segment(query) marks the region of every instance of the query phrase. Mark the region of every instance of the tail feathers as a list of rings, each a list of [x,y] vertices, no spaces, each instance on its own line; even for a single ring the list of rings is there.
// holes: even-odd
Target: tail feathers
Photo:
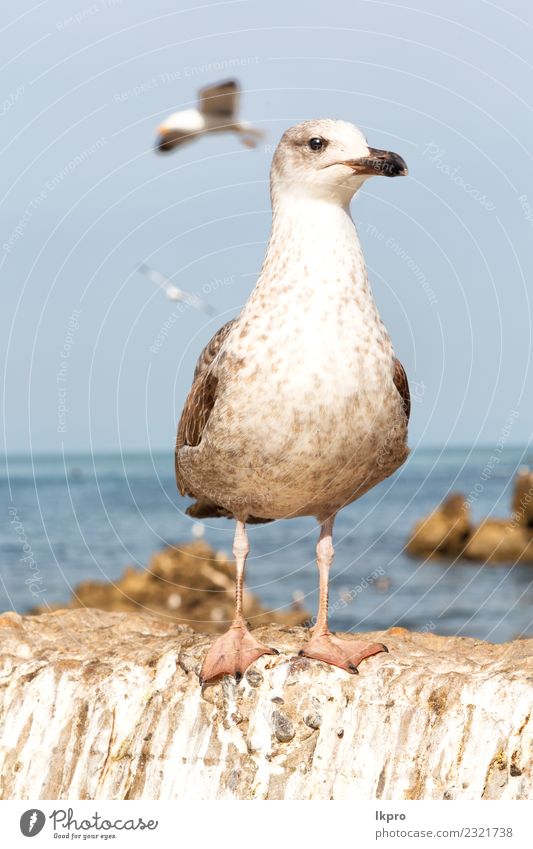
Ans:
[[[187,508],[186,514],[197,519],[216,518],[220,518],[224,517],[230,519],[234,518],[233,514],[225,508],[219,505],[207,498],[204,497],[199,499]],[[272,519],[251,516],[247,516],[246,524],[252,524],[267,523],[273,521]]]
[[[200,498],[186,509],[186,514],[194,518],[202,519],[207,518],[222,518],[220,517],[232,518],[232,514],[224,508],[216,504],[208,498]]]

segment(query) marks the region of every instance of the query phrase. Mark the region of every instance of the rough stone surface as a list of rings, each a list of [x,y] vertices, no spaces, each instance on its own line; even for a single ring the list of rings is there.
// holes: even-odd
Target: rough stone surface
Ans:
[[[282,651],[278,657],[262,657],[237,686],[232,679],[201,689],[196,674],[210,638],[148,614],[123,614],[81,609],[24,617],[9,612],[0,617],[0,796],[5,799],[227,799],[524,799],[533,797],[533,639],[494,645],[470,639],[440,637],[396,629],[367,636],[387,643],[390,651],[362,662],[358,677],[297,655],[306,630],[273,625],[257,630],[260,639]]]

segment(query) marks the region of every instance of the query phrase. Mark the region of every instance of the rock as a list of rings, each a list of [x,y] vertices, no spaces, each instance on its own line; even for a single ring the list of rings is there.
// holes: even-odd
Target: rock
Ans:
[[[316,711],[305,714],[303,718],[306,725],[311,728],[315,730],[319,729],[322,722],[322,717],[318,711]]]
[[[72,600],[67,606],[71,608],[85,607],[111,611],[147,611],[161,615],[166,619],[209,633],[222,633],[233,617],[235,565],[222,552],[215,552],[205,541],[197,540],[191,543],[167,548],[153,555],[148,569],[142,571],[128,566],[121,578],[113,582],[84,581],[75,588]],[[250,592],[244,594],[244,613],[252,628],[272,621],[290,626],[305,623],[311,615],[300,607],[287,610],[268,611]],[[42,613],[51,609],[46,605],[31,612]]]
[[[81,609],[24,617],[9,612],[0,617],[0,797],[7,799],[525,799],[533,796],[531,681],[533,677],[533,639],[494,645],[470,639],[411,633],[399,628],[364,636],[386,643],[390,651],[363,661],[358,677],[297,655],[307,631],[271,625],[261,628],[257,637],[280,650],[280,656],[265,656],[256,662],[239,686],[231,678],[218,685],[199,687],[197,672],[211,637],[151,614],[107,612]],[[305,717],[315,710],[322,720],[309,725]]]
[[[521,562],[533,562],[533,538],[526,527],[506,520],[489,519],[482,522],[473,532],[464,549],[464,555],[469,559],[491,563],[506,562],[516,563]]]
[[[406,545],[406,552],[417,557],[454,559],[461,558],[488,563],[533,563],[533,473],[526,468],[519,471],[516,478],[512,503],[513,513],[508,519],[486,519],[476,527],[471,525],[467,499],[460,493],[453,493],[430,515],[416,524]]]
[[[252,666],[246,671],[245,676],[250,686],[254,687],[258,687],[264,681],[263,677],[259,671]]]
[[[512,517],[516,523],[520,525],[531,533],[533,533],[533,473],[526,467],[519,470],[516,477],[512,503]]]
[[[406,551],[412,555],[422,557],[437,557],[441,556],[452,557],[460,555],[471,531],[470,513],[468,504],[461,493],[453,493],[434,511],[427,517],[416,524],[406,546]]]
[[[292,723],[288,716],[287,716],[278,710],[274,710],[272,716],[272,721],[276,737],[278,741],[283,743],[291,741],[295,735],[295,731]]]

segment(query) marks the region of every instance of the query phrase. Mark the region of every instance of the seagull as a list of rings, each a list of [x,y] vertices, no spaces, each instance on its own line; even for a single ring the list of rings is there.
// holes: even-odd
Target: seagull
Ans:
[[[169,300],[180,301],[202,311],[211,316],[218,315],[217,311],[209,304],[205,302],[193,293],[190,293],[175,286],[167,277],[157,270],[152,268],[145,263],[142,263],[137,270],[146,275],[151,281],[162,288]]]
[[[158,137],[156,150],[163,153],[168,152],[207,133],[232,131],[238,134],[243,144],[248,147],[253,148],[263,136],[262,132],[245,121],[237,119],[240,91],[239,83],[234,79],[203,88],[199,92],[199,101],[198,108],[192,108],[173,113],[158,127]]]
[[[285,132],[274,154],[271,171],[272,228],[265,259],[255,288],[238,317],[222,326],[200,355],[178,427],[175,456],[177,485],[180,493],[197,499],[186,512],[198,518],[225,516],[236,520],[233,550],[236,564],[235,618],[229,630],[210,646],[200,672],[201,684],[229,674],[239,680],[249,665],[263,655],[278,653],[251,634],[243,617],[243,591],[245,564],[249,549],[246,524],[313,515],[321,527],[316,552],[319,577],[318,615],[300,654],[355,673],[361,660],[388,649],[383,644],[336,637],[328,627],[328,582],[334,556],[333,527],[337,512],[397,470],[408,457],[407,432],[410,408],[409,384],[374,302],[358,237],[349,209],[351,199],[371,175],[406,176],[408,166],[398,154],[371,148],[359,128],[340,120],[322,119],[301,123]]]

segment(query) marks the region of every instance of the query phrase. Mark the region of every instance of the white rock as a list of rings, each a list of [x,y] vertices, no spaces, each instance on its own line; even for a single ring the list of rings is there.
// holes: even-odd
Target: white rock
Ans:
[[[152,616],[79,609],[27,618],[9,612],[0,617],[0,796],[5,799],[180,799],[249,798],[336,799],[527,799],[533,795],[532,759],[531,682],[533,675],[533,639],[496,646],[475,640],[411,633],[398,629],[369,636],[386,642],[390,651],[362,662],[358,677],[297,656],[306,631],[271,626],[257,630],[262,640],[282,651],[278,657],[262,657],[238,686],[231,680],[201,690],[196,673],[210,638]]]

